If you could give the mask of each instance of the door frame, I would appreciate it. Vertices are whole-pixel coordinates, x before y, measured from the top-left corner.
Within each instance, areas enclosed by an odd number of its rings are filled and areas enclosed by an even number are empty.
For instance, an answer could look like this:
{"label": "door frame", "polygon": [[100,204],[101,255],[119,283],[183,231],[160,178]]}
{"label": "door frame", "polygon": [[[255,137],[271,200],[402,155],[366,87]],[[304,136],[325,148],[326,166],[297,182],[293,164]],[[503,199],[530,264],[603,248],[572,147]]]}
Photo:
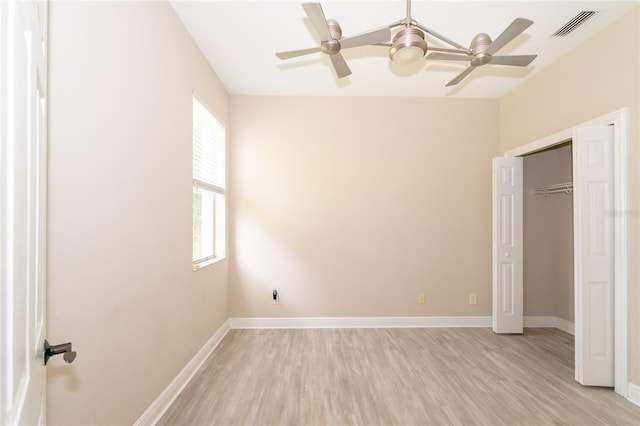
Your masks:
{"label": "door frame", "polygon": [[503,156],[510,157],[521,156],[532,153],[561,144],[573,139],[576,127],[589,126],[614,125],[614,213],[614,278],[614,378],[614,391],[627,399],[628,395],[628,284],[628,246],[629,242],[628,227],[628,170],[627,160],[629,123],[629,108],[623,108],[612,112],[519,147],[506,151]]}

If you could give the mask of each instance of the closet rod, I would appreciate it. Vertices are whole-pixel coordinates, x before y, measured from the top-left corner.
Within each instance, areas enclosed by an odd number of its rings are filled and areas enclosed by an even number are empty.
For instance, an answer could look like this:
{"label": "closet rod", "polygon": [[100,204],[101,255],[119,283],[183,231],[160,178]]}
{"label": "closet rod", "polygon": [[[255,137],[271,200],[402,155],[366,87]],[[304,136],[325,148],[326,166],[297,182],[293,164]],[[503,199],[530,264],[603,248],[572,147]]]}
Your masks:
{"label": "closet rod", "polygon": [[570,194],[573,190],[573,182],[565,182],[567,183],[554,184],[541,187],[533,188],[532,191],[533,194],[542,195],[546,197],[547,195],[557,193],[563,193]]}

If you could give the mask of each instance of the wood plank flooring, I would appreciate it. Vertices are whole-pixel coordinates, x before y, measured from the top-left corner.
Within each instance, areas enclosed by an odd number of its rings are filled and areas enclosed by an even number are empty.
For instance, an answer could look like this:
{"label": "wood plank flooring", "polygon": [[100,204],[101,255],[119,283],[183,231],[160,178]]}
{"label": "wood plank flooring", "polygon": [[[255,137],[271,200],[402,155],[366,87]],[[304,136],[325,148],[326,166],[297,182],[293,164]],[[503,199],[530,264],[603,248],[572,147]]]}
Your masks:
{"label": "wood plank flooring", "polygon": [[640,408],[606,388],[582,387],[574,381],[573,358],[573,336],[554,329],[526,329],[524,335],[497,335],[485,328],[422,328],[418,329],[316,329],[294,330],[231,330],[160,421],[161,425],[602,425],[640,425]]}

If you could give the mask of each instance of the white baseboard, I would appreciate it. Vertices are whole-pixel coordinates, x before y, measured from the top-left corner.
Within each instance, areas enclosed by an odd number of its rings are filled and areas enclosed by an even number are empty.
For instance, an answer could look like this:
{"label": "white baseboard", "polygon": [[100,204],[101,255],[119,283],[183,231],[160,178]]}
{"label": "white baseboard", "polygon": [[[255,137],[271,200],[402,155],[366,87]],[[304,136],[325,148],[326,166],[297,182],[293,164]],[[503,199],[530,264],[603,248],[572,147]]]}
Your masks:
{"label": "white baseboard", "polygon": [[636,385],[632,383],[628,383],[628,400],[637,405],[640,406],[640,386]]}
{"label": "white baseboard", "polygon": [[569,334],[574,335],[575,335],[575,324],[572,322],[570,322],[561,318],[556,317],[557,322],[555,326],[555,328],[557,328]]}
{"label": "white baseboard", "polygon": [[192,378],[230,329],[228,319],[201,348],[168,386],[134,424],[134,426],[155,425]]}
{"label": "white baseboard", "polygon": [[524,319],[524,328],[556,328],[569,334],[575,335],[575,330],[574,323],[568,321],[558,317],[552,316],[525,316]]}
{"label": "white baseboard", "polygon": [[[484,327],[488,328],[492,326],[492,318],[488,316],[468,316],[454,317],[446,316],[412,317],[305,317],[283,318],[229,318],[230,329],[282,329],[315,328],[408,328],[463,327]],[[529,328],[545,327],[550,328],[557,328],[570,334],[574,335],[574,324],[555,316],[529,316],[524,318],[524,327]]]}
{"label": "white baseboard", "polygon": [[405,317],[308,317],[286,318],[230,318],[230,329],[251,329],[260,328],[264,329],[293,328],[412,328],[435,327],[491,327],[491,317],[485,316],[439,317],[434,316],[428,317],[416,317],[409,316]]}
{"label": "white baseboard", "polygon": [[557,323],[557,317],[551,316],[524,316],[524,328],[555,328]]}

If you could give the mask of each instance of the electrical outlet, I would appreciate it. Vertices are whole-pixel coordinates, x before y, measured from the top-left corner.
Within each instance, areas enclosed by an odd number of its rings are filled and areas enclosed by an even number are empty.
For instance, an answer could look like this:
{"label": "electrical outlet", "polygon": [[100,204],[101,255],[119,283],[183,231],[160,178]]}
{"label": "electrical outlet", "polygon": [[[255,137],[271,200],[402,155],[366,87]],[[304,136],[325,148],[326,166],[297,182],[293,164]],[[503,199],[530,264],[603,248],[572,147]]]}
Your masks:
{"label": "electrical outlet", "polygon": [[469,304],[472,305],[476,305],[477,303],[477,295],[474,293],[470,293],[469,296]]}
{"label": "electrical outlet", "polygon": [[418,303],[420,304],[424,304],[425,302],[425,295],[423,294],[418,294]]}
{"label": "electrical outlet", "polygon": [[279,295],[277,290],[273,290],[272,297],[272,304],[274,305],[279,304]]}

